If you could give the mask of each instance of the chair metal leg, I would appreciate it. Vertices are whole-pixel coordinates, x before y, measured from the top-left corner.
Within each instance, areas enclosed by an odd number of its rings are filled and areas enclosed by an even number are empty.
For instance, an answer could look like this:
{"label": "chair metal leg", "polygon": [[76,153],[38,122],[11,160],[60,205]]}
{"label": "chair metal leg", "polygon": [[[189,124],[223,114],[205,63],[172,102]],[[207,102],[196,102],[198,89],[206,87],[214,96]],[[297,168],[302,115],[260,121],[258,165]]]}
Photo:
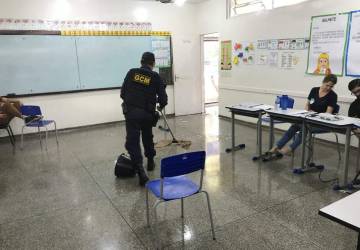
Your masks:
{"label": "chair metal leg", "polygon": [[148,228],[150,226],[149,211],[149,191],[146,187],[146,210],[147,224]]}
{"label": "chair metal leg", "polygon": [[309,138],[308,149],[308,153],[306,162],[306,166],[308,167],[312,161],[313,160],[314,150],[314,142],[315,134],[309,133],[309,137],[308,140]]}
{"label": "chair metal leg", "polygon": [[156,239],[157,249],[161,249],[161,241],[159,237],[158,231],[158,227],[157,210],[157,206],[161,203],[163,202],[159,200],[154,204],[154,222],[155,220],[154,228]]}
{"label": "chair metal leg", "polygon": [[356,167],[357,172],[359,172],[360,170],[359,166],[360,156],[360,139],[358,139],[358,145],[357,152]]}
{"label": "chair metal leg", "polygon": [[211,226],[212,232],[213,240],[216,240],[214,226],[213,220],[211,207],[209,195],[206,191],[200,191],[204,193],[205,193],[207,200],[209,214]]}
{"label": "chair metal leg", "polygon": [[16,141],[13,131],[10,125],[9,127],[8,127],[14,140],[15,141]]}
{"label": "chair metal leg", "polygon": [[23,133],[25,126],[22,127],[21,138],[21,146],[20,144],[21,151],[23,148],[23,143],[24,131]]}
{"label": "chair metal leg", "polygon": [[45,145],[47,151],[48,136],[48,130],[46,125],[45,128]]}
{"label": "chair metal leg", "polygon": [[184,218],[184,198],[181,198],[181,218]]}
{"label": "chair metal leg", "polygon": [[38,131],[40,143],[41,148],[42,150],[42,143],[41,132],[40,127],[38,127]]}
{"label": "chair metal leg", "polygon": [[341,160],[341,150],[339,141],[337,133],[335,133],[336,140],[337,146],[338,156],[340,162]]}
{"label": "chair metal leg", "polygon": [[10,126],[6,127],[6,129],[8,133],[9,138],[12,145],[15,146],[15,139],[14,135]]}
{"label": "chair metal leg", "polygon": [[54,120],[55,132],[57,145],[59,145],[58,138],[57,126],[55,121]]}

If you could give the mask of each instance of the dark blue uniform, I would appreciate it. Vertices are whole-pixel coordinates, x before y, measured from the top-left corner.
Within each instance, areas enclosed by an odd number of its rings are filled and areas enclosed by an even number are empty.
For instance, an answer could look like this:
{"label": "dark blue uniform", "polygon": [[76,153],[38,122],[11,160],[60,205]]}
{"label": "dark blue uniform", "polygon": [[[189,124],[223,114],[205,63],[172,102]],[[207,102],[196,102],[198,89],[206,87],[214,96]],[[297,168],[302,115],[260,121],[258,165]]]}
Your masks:
{"label": "dark blue uniform", "polygon": [[157,72],[152,71],[150,67],[146,66],[141,66],[143,67],[129,70],[126,76],[121,89],[121,97],[123,100],[123,112],[125,116],[127,133],[125,147],[129,153],[134,164],[142,164],[143,160],[141,152],[140,141],[140,132],[141,134],[146,157],[152,159],[156,154],[154,147],[152,129],[155,117],[156,102],[158,102],[161,108],[165,107],[167,104],[167,95],[165,91],[165,85]]}

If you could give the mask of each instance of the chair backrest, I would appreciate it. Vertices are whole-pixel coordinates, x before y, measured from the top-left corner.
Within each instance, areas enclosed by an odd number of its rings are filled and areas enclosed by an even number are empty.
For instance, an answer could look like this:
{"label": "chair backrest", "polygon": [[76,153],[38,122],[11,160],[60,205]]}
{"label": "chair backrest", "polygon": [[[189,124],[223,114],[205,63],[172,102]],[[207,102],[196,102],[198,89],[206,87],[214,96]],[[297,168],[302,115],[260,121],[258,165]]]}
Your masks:
{"label": "chair backrest", "polygon": [[22,105],[21,107],[21,111],[22,115],[28,116],[35,115],[42,115],[41,110],[39,106],[31,105]]}
{"label": "chair backrest", "polygon": [[171,177],[188,174],[196,171],[203,170],[205,166],[206,155],[205,151],[198,151],[194,152],[191,152],[172,156],[161,159],[161,178],[167,177]]}

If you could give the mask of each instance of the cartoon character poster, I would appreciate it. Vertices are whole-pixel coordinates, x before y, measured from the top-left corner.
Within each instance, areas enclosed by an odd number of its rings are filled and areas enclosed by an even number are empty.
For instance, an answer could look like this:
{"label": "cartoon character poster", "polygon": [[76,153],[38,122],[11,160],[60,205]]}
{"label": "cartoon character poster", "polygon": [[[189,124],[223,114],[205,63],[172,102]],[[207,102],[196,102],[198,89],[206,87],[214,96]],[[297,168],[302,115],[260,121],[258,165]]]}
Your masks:
{"label": "cartoon character poster", "polygon": [[343,76],[343,68],[345,47],[347,38],[348,14],[340,14],[336,15],[329,15],[313,17],[312,20],[310,44],[308,58],[307,74],[323,75],[334,74],[339,76]]}

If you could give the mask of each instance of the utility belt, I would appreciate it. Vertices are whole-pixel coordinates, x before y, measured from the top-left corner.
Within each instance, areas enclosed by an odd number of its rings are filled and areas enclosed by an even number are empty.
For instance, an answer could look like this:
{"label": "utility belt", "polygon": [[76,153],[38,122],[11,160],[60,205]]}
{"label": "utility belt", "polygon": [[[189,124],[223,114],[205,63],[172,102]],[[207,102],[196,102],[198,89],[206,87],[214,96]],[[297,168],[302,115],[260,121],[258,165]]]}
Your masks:
{"label": "utility belt", "polygon": [[134,109],[136,108],[141,109],[152,115],[153,119],[152,122],[152,126],[155,127],[156,127],[158,121],[160,117],[160,113],[155,110],[155,105],[148,105],[147,108],[141,107],[140,105],[126,104],[124,101],[122,104],[123,114],[125,115],[130,112]]}

